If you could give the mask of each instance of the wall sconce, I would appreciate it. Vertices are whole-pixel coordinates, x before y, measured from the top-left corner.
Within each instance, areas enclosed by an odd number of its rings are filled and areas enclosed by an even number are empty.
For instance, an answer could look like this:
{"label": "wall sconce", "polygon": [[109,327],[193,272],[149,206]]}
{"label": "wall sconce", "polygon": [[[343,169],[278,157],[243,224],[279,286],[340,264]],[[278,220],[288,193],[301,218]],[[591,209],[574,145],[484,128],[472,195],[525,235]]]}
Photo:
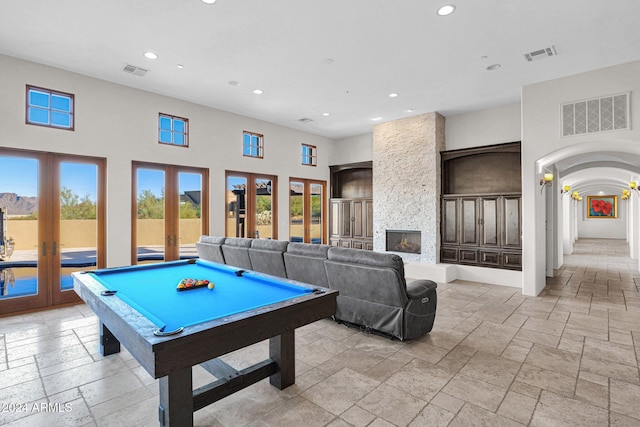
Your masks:
{"label": "wall sconce", "polygon": [[639,190],[637,184],[635,181],[631,181],[630,183],[629,181],[629,187],[631,190],[635,190],[640,192],[640,188]]}
{"label": "wall sconce", "polygon": [[582,201],[582,195],[581,197],[578,191],[573,191],[571,198],[576,201]]}
{"label": "wall sconce", "polygon": [[569,185],[565,185],[560,191],[561,195],[563,196],[569,193],[571,187]]}
{"label": "wall sconce", "polygon": [[540,180],[541,191],[541,195],[545,186],[550,186],[552,183],[554,177],[554,173],[544,173]]}
{"label": "wall sconce", "polygon": [[631,196],[631,191],[628,189],[623,189],[622,192],[622,197],[621,195],[622,200],[628,200]]}

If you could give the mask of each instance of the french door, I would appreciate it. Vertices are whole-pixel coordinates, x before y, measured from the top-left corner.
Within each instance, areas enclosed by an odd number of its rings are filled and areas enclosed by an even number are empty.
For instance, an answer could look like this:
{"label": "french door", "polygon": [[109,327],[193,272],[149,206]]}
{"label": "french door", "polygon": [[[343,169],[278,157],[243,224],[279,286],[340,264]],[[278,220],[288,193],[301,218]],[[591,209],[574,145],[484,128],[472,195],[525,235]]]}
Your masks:
{"label": "french door", "polygon": [[80,301],[73,289],[70,272],[104,267],[106,263],[105,248],[105,159],[6,149],[0,149],[0,207],[5,208],[1,226],[3,230],[0,246],[0,314],[42,308],[50,306]]}
{"label": "french door", "polygon": [[240,237],[277,239],[277,180],[276,176],[240,172],[226,171],[226,209],[225,236],[230,237]]}
{"label": "french door", "polygon": [[195,244],[203,234],[208,234],[208,169],[172,165],[134,162],[132,182],[132,264],[167,261],[185,258],[193,258],[197,256]]}
{"label": "french door", "polygon": [[289,189],[289,231],[290,241],[295,242],[302,242],[316,244],[321,244],[326,243],[326,224],[325,217],[326,195],[326,182],[306,179],[290,178]]}

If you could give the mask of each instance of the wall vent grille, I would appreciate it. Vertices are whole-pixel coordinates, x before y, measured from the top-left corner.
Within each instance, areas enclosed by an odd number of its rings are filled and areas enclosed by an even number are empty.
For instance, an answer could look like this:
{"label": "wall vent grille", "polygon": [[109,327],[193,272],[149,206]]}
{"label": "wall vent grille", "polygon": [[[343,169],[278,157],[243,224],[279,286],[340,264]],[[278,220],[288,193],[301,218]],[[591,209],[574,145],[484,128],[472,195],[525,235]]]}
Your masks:
{"label": "wall vent grille", "polygon": [[571,136],[592,133],[598,133],[630,129],[629,102],[630,93],[614,95],[563,104],[561,105],[562,123],[562,136]]}
{"label": "wall vent grille", "polygon": [[132,74],[138,76],[144,76],[148,71],[149,70],[129,64],[127,64],[123,67],[122,71],[126,73]]}

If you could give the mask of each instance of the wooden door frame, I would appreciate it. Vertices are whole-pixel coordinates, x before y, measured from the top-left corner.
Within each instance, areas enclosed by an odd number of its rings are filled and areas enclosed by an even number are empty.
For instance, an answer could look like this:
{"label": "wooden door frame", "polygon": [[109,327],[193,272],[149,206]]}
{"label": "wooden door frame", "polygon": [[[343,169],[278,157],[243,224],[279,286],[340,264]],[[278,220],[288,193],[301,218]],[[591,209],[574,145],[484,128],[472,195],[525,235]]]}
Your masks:
{"label": "wooden door frame", "polygon": [[[106,187],[105,177],[106,159],[97,157],[0,147],[0,156],[34,159],[38,162],[38,207],[36,260],[37,294],[33,296],[18,297],[0,301],[2,308],[0,315],[43,309],[57,305],[81,301],[73,291],[63,291],[59,289],[61,282],[61,268],[59,247],[57,242],[60,236],[60,177],[59,166],[61,162],[68,161],[84,162],[98,165],[98,185],[97,204],[98,214],[97,255],[96,261],[98,269],[106,266],[106,225],[105,221],[106,203],[105,191]],[[56,249],[54,254],[54,244]]]}
{"label": "wooden door frame", "polygon": [[[303,185],[303,240],[306,244],[311,242],[311,232],[310,228],[311,224],[311,185],[320,185],[322,188],[322,197],[321,201],[322,217],[321,244],[327,244],[327,232],[328,228],[327,223],[328,220],[327,215],[328,211],[327,206],[327,185],[326,181],[313,179],[290,177],[289,180],[289,189],[292,182],[301,182]],[[291,191],[289,191],[289,208],[291,201]],[[289,227],[290,225],[290,214],[289,216]]]}
{"label": "wooden door frame", "polygon": [[179,183],[178,176],[180,172],[194,173],[202,175],[201,188],[201,235],[207,235],[209,231],[209,170],[205,168],[138,161],[132,161],[131,218],[131,265],[138,265],[137,242],[137,174],[138,169],[149,169],[162,171],[164,175],[164,234],[163,238],[164,246],[164,261],[175,260],[179,258],[179,249],[178,240],[179,234],[179,204],[173,201],[179,201]]}
{"label": "wooden door frame", "polygon": [[[256,196],[255,191],[248,191],[248,187],[254,188],[257,179],[271,180],[271,186],[272,226],[272,239],[278,239],[278,204],[277,175],[272,175],[260,173],[245,172],[239,171],[225,170],[224,195],[225,199],[224,208],[225,236],[229,235],[227,220],[227,201],[226,197],[228,189],[228,180],[229,176],[244,177],[247,181],[247,187],[245,190],[245,237],[255,237],[255,231],[253,231],[254,236],[249,236],[250,227],[255,227],[255,212]],[[253,215],[249,215],[250,208]]]}

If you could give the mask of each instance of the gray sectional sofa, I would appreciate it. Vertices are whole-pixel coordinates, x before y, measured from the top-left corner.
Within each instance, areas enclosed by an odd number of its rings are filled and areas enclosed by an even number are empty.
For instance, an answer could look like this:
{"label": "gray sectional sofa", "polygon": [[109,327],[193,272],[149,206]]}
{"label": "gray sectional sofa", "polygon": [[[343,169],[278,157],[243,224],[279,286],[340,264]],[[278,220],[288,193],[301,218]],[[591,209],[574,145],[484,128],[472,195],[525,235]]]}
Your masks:
{"label": "gray sectional sofa", "polygon": [[203,235],[196,245],[200,258],[333,289],[339,291],[335,321],[356,325],[396,337],[401,340],[413,339],[431,331],[434,322],[437,302],[436,283],[429,280],[418,280],[407,283],[404,274],[404,261],[396,254],[342,248],[325,245],[297,243],[283,241],[262,239],[228,238]]}

